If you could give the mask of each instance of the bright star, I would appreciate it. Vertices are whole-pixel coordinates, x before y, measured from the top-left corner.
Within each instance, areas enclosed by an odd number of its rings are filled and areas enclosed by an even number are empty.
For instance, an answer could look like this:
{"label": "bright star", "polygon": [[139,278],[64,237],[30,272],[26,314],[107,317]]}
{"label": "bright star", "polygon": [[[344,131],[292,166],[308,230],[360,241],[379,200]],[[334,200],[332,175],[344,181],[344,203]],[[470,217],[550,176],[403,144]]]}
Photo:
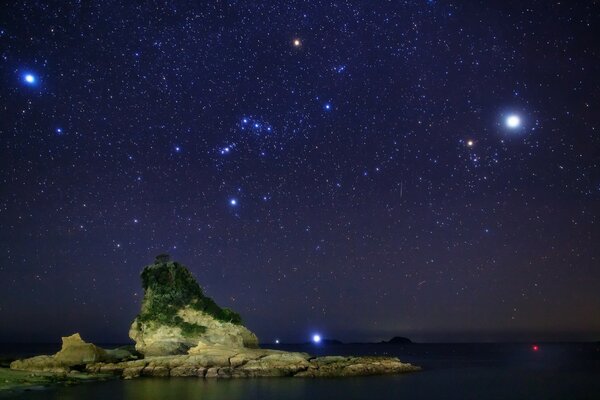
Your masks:
{"label": "bright star", "polygon": [[505,121],[507,127],[511,129],[515,129],[519,127],[521,124],[521,119],[518,115],[512,114],[507,117]]}
{"label": "bright star", "polygon": [[275,342],[275,344],[279,344],[280,343],[279,339],[276,339]]}
{"label": "bright star", "polygon": [[301,40],[298,38],[297,38],[293,40],[293,43],[294,47],[300,47],[302,44]]}
{"label": "bright star", "polygon": [[62,128],[56,128],[55,132],[57,133],[55,134],[61,135],[63,133]]}
{"label": "bright star", "polygon": [[36,76],[30,73],[27,73],[23,75],[23,79],[26,84],[30,85],[34,85],[37,81],[37,80]]}
{"label": "bright star", "polygon": [[472,140],[468,140],[466,143],[468,147],[473,147],[474,145],[474,141]]}
{"label": "bright star", "polygon": [[324,108],[326,111],[330,111],[332,109],[332,105],[330,103],[326,103],[325,105],[324,103]]}
{"label": "bright star", "polygon": [[320,343],[321,341],[321,336],[318,334],[314,334],[312,338],[313,342],[316,344]]}
{"label": "bright star", "polygon": [[231,206],[236,206],[238,204],[237,200],[233,198],[232,200],[231,198],[229,202]]}
{"label": "bright star", "polygon": [[174,148],[175,152],[179,152],[181,151],[181,147],[179,146],[175,146]]}

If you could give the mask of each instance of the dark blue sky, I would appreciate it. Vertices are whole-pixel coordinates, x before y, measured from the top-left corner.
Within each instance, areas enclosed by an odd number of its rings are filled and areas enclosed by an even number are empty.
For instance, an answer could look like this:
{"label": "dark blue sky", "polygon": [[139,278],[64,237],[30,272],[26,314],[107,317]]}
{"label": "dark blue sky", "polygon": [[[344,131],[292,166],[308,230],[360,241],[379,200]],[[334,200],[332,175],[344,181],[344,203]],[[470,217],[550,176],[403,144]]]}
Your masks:
{"label": "dark blue sky", "polygon": [[135,2],[21,1],[2,6],[0,17],[0,250],[0,341],[54,340],[76,331],[94,341],[124,341],[141,299],[140,270],[162,251],[188,266],[211,297],[241,313],[246,323],[264,342],[306,340],[313,331],[344,340],[380,339],[403,334],[419,340],[597,339],[600,333],[599,199],[599,5],[593,2],[501,1],[293,1]]}

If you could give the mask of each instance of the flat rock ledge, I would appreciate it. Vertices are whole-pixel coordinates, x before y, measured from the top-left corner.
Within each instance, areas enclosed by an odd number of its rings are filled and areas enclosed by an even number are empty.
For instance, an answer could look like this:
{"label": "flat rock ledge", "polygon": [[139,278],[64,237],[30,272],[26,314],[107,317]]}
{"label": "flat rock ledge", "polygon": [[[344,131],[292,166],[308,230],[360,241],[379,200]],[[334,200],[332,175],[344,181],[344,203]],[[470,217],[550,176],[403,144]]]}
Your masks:
{"label": "flat rock ledge", "polygon": [[[109,374],[127,379],[136,378],[141,376],[166,377],[230,378],[279,377],[339,377],[393,374],[418,371],[420,368],[391,357],[358,357],[336,356],[312,357],[308,354],[261,349],[248,349],[204,348],[196,354],[147,357],[143,359],[110,363],[99,362],[85,364],[85,372],[92,374]],[[11,366],[12,369],[33,371],[48,370],[57,370],[46,362],[40,363],[38,358],[15,361]]]}

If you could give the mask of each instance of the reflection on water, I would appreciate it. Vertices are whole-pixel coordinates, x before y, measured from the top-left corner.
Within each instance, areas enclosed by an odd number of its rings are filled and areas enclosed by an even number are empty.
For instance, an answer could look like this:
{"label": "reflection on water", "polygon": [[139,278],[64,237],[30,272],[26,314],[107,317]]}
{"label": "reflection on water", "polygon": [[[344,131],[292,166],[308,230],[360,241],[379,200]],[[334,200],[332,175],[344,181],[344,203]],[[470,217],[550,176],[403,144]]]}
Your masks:
{"label": "reflection on water", "polygon": [[40,391],[23,393],[15,397],[20,399],[83,400],[167,400],[171,399],[234,400],[273,400],[277,399],[296,400],[304,399],[319,400],[342,399],[346,400],[363,399],[431,399],[435,398],[456,399],[586,399],[599,398],[600,386],[600,347],[591,345],[543,345],[538,352],[531,352],[528,346],[518,345],[418,345],[384,348],[380,346],[371,347],[341,346],[323,352],[372,354],[383,351],[425,366],[425,372],[390,376],[326,379],[274,378],[225,380],[208,380],[193,378],[142,378],[131,380],[114,380],[90,383],[71,387],[57,387]]}

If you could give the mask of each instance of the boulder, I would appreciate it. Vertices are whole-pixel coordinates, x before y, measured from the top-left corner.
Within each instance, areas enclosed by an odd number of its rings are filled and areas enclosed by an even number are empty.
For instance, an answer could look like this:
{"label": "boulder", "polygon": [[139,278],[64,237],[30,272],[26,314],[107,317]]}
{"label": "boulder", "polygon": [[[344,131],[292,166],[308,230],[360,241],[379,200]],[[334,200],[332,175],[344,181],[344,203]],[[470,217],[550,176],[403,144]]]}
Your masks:
{"label": "boulder", "polygon": [[63,337],[61,350],[52,356],[46,355],[15,361],[10,364],[10,369],[51,372],[68,372],[76,367],[88,365],[98,365],[97,372],[104,372],[113,373],[113,371],[101,371],[100,366],[104,363],[115,363],[137,358],[137,356],[126,348],[119,348],[112,350],[105,350],[91,343],[85,342],[78,332],[70,336]]}
{"label": "boulder", "polygon": [[54,357],[57,362],[65,366],[73,366],[105,361],[109,358],[105,350],[93,344],[83,341],[78,332],[72,335],[62,338],[62,348]]}

